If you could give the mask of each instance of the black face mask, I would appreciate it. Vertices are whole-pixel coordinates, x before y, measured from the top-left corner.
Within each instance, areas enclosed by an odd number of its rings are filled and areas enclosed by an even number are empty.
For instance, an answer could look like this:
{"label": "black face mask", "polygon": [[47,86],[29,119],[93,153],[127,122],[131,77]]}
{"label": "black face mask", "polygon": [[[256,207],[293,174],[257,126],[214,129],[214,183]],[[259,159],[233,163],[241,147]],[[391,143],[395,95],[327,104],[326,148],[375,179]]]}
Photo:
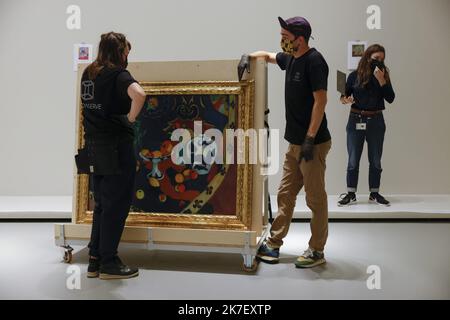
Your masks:
{"label": "black face mask", "polygon": [[124,69],[126,69],[128,65],[128,59],[126,58],[123,64]]}
{"label": "black face mask", "polygon": [[384,63],[379,61],[375,59],[371,59],[371,64],[372,72],[374,71],[377,66],[380,70],[384,70],[385,68],[385,67]]}

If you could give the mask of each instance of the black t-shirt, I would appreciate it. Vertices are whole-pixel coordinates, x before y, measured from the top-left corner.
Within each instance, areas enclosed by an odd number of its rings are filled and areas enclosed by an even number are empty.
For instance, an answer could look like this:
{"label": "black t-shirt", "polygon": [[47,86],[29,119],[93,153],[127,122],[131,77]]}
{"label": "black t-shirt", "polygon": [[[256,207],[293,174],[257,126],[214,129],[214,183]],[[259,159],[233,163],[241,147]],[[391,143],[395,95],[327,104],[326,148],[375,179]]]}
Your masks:
{"label": "black t-shirt", "polygon": [[129,112],[131,107],[131,100],[128,95],[127,90],[130,84],[137,82],[128,71],[121,68],[103,68],[94,80],[90,80],[86,71],[82,77],[80,90],[82,105],[82,109],[85,138],[95,138],[106,139],[115,137],[124,138],[134,138],[133,128],[126,116]]}
{"label": "black t-shirt", "polygon": [[[300,145],[302,144],[306,136],[310,124],[314,100],[313,92],[320,90],[327,90],[328,66],[322,55],[316,49],[312,48],[301,57],[296,58],[291,55],[281,52],[276,55],[276,59],[277,63],[282,70],[286,70],[285,85],[286,126],[284,138],[290,143]],[[315,144],[319,144],[330,140],[331,136],[327,127],[327,120],[325,114],[315,139]]]}
{"label": "black t-shirt", "polygon": [[386,85],[381,86],[373,74],[366,86],[359,85],[357,79],[357,72],[353,71],[348,77],[346,84],[346,96],[350,96],[353,95],[354,101],[352,107],[361,110],[369,110],[371,111],[384,110],[385,106],[384,99],[389,103],[393,102],[395,98],[395,94],[392,85],[390,81],[385,84]]}

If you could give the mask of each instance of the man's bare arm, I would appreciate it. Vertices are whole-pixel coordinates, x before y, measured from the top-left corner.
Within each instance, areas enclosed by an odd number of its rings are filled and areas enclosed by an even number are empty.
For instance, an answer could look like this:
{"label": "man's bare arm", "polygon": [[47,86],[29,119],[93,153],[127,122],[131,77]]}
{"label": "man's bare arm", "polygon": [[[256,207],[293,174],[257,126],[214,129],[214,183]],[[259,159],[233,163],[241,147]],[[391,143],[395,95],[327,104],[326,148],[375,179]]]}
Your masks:
{"label": "man's bare arm", "polygon": [[269,52],[263,51],[257,51],[250,54],[250,57],[255,58],[263,57],[269,63],[277,64],[276,63],[276,53]]}
{"label": "man's bare arm", "polygon": [[325,108],[327,103],[327,90],[319,90],[313,92],[314,99],[314,103],[312,113],[310,125],[306,136],[315,137],[320,127],[325,112]]}

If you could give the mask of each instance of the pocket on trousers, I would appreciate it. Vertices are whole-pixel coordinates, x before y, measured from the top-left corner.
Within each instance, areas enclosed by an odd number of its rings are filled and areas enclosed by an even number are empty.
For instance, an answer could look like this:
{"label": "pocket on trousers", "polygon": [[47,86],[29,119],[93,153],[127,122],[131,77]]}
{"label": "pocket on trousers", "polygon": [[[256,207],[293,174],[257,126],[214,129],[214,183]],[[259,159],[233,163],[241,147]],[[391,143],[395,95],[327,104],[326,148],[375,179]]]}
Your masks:
{"label": "pocket on trousers", "polygon": [[291,142],[288,146],[287,152],[286,152],[285,156],[287,157],[291,157],[297,160],[298,161],[300,157],[301,147],[302,146],[291,144]]}
{"label": "pocket on trousers", "polygon": [[375,130],[378,132],[385,132],[386,130],[386,126],[385,121],[383,115],[378,115],[380,116],[375,117],[370,120],[370,127],[369,129]]}
{"label": "pocket on trousers", "polygon": [[78,154],[74,156],[77,167],[77,173],[80,174],[113,175],[121,173],[120,163],[119,159],[118,142],[114,140],[108,141],[98,141],[86,140],[86,146],[82,149],[78,149]]}
{"label": "pocket on trousers", "polygon": [[101,142],[97,143],[94,143],[92,147],[92,161],[94,174],[101,175],[112,175],[121,173],[119,162],[119,155],[118,146],[117,142]]}
{"label": "pocket on trousers", "polygon": [[80,174],[88,174],[91,172],[90,167],[90,163],[87,148],[82,148],[84,149],[78,149],[78,153],[79,154],[75,155],[75,160],[77,168],[77,173]]}
{"label": "pocket on trousers", "polygon": [[347,132],[356,131],[356,123],[359,122],[359,118],[353,114],[351,113],[350,113],[347,124],[346,129]]}

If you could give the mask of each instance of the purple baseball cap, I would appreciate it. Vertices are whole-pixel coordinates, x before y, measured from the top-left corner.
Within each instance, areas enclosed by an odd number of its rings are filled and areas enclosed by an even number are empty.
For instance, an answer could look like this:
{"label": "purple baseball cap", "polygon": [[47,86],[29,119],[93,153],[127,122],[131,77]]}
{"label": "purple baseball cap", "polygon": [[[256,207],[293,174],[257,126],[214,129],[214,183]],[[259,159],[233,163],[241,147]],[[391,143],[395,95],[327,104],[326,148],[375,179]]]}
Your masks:
{"label": "purple baseball cap", "polygon": [[284,20],[280,17],[278,17],[279,22],[281,27],[289,31],[295,35],[298,36],[303,36],[307,41],[310,37],[314,39],[311,35],[312,31],[310,23],[304,18],[299,16],[297,16]]}

